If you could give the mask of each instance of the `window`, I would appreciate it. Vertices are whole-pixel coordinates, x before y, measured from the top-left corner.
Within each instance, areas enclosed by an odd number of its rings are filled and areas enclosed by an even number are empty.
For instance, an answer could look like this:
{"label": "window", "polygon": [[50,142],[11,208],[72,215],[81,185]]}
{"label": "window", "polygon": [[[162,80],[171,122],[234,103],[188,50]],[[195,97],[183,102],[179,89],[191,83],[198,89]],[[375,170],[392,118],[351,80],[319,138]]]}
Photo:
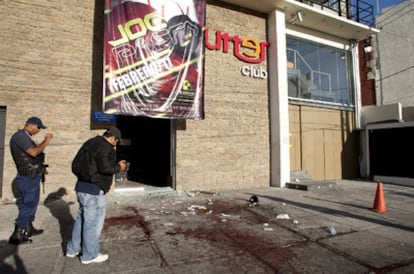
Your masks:
{"label": "window", "polygon": [[351,55],[350,51],[333,47],[288,36],[287,41],[288,91],[289,100],[305,100],[349,106],[353,105],[352,79],[350,71],[351,67]]}

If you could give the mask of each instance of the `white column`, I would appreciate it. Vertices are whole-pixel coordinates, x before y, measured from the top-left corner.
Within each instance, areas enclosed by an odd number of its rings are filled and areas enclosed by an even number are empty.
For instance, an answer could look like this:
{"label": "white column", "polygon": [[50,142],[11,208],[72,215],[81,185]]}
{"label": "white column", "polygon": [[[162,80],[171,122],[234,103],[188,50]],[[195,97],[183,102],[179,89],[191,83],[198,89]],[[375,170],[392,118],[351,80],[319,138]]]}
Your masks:
{"label": "white column", "polygon": [[268,40],[270,44],[268,49],[269,85],[270,107],[270,130],[271,134],[270,155],[270,174],[271,186],[284,187],[286,183],[290,181],[290,173],[289,122],[288,99],[287,72],[286,38],[285,13],[275,9],[268,17]]}
{"label": "white column", "polygon": [[361,111],[362,107],[361,96],[361,87],[360,82],[361,84],[360,75],[359,64],[358,43],[355,41],[351,41],[351,50],[352,58],[353,78],[353,82],[355,93],[354,92],[355,108],[355,125],[358,129],[362,127],[361,122]]}

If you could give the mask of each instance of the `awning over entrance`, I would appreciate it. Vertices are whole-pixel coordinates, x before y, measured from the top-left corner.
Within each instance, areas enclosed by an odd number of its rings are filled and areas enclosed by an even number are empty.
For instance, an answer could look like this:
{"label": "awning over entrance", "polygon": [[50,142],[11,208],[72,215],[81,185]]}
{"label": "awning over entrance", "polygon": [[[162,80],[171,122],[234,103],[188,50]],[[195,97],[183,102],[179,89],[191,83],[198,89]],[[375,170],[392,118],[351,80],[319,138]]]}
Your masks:
{"label": "awning over entrance", "polygon": [[247,0],[223,0],[223,2],[246,8],[267,14],[276,9],[284,11],[286,16],[286,20],[289,20],[291,17],[296,15],[299,10],[301,14],[302,20],[296,20],[293,24],[315,30],[348,40],[356,40],[358,41],[379,32],[379,30],[369,26],[347,18],[345,13],[341,16],[333,10],[321,7],[321,5],[315,4],[319,1],[305,1],[301,2],[296,0],[259,0],[255,1]]}

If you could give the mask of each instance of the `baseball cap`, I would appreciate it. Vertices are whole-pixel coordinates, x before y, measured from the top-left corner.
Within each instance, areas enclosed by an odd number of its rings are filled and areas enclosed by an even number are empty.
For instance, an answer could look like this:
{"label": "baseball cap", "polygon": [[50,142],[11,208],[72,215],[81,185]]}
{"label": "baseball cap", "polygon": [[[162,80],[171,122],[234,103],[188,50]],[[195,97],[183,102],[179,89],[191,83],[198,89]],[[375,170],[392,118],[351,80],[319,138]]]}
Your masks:
{"label": "baseball cap", "polygon": [[37,128],[45,129],[47,128],[42,122],[40,118],[36,117],[31,117],[26,121],[26,125],[27,124],[37,125],[39,127]]}
{"label": "baseball cap", "polygon": [[105,135],[113,136],[119,140],[121,140],[122,137],[121,132],[117,127],[113,126],[112,126],[108,128],[104,134]]}

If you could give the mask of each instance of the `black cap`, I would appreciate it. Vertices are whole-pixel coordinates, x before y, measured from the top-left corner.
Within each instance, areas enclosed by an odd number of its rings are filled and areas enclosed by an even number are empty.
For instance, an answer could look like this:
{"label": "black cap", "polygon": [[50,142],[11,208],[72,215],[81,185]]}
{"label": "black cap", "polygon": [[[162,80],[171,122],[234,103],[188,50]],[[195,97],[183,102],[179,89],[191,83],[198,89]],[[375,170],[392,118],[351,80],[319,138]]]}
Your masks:
{"label": "black cap", "polygon": [[105,131],[104,136],[113,136],[119,140],[121,140],[122,137],[121,132],[117,127],[113,126],[110,127]]}
{"label": "black cap", "polygon": [[26,124],[38,125],[36,126],[40,129],[45,129],[47,128],[42,122],[40,118],[36,117],[33,117],[29,118],[26,122]]}

